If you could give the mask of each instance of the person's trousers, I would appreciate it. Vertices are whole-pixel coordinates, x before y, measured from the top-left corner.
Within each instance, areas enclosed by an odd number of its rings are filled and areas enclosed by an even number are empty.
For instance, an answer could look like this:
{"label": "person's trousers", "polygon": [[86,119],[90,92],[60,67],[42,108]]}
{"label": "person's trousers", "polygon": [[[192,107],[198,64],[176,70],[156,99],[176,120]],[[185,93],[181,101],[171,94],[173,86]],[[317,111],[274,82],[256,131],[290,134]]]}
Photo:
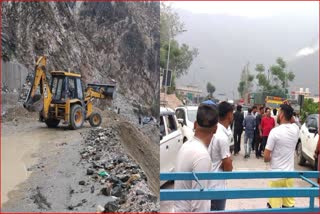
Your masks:
{"label": "person's trousers", "polygon": [[244,137],[244,141],[245,155],[249,155],[250,156],[251,151],[251,147],[253,139],[254,138],[246,135],[248,134],[245,134]]}
{"label": "person's trousers", "polygon": [[[270,198],[269,200],[269,204],[270,208],[275,208],[286,207],[291,208],[289,207],[294,207],[295,203],[295,199],[292,197],[287,197],[285,198]],[[294,185],[294,179],[292,178],[288,179],[282,179],[271,181],[269,182],[269,186],[272,188],[292,188]]]}
{"label": "person's trousers", "polygon": [[226,203],[226,199],[222,199],[220,200],[211,200],[211,211],[224,210],[225,210]]}
{"label": "person's trousers", "polygon": [[259,154],[261,144],[262,138],[261,138],[259,133],[255,133],[255,139],[254,137],[255,143],[255,153],[257,157],[262,155],[261,154],[260,152]]}
{"label": "person's trousers", "polygon": [[262,142],[259,150],[259,154],[262,154],[264,152],[268,137],[269,136],[262,136]]}
{"label": "person's trousers", "polygon": [[251,145],[251,149],[254,150],[255,150],[255,142],[256,144],[255,140],[256,132],[254,132],[253,141],[252,139]]}
{"label": "person's trousers", "polygon": [[242,131],[236,131],[235,129],[234,134],[234,153],[238,153],[241,149],[241,139]]}

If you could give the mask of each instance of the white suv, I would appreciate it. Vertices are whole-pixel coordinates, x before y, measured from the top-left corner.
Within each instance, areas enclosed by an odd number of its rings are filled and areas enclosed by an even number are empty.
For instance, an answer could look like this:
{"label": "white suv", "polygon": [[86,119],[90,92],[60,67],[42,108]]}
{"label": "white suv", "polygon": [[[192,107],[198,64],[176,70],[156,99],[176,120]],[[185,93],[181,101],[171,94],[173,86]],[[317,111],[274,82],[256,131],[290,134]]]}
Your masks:
{"label": "white suv", "polygon": [[[170,172],[174,171],[176,156],[179,150],[183,143],[182,138],[181,130],[180,130],[175,113],[172,109],[163,107],[161,107],[160,110],[160,172]],[[166,182],[161,182],[161,186],[162,185]]]}
{"label": "white suv", "polygon": [[[196,117],[198,108],[198,106],[180,106],[182,107],[178,107],[175,109],[176,115],[180,124],[182,125],[182,128],[183,142],[185,142],[190,139],[194,136],[194,130],[193,132],[194,126],[194,122],[196,121]],[[228,130],[229,134],[229,138],[230,152],[232,153],[234,149],[234,145],[233,134],[231,129],[229,126]]]}
{"label": "white suv", "polygon": [[305,122],[301,127],[300,132],[300,137],[299,141],[297,145],[297,149],[298,165],[302,165],[307,161],[312,164],[313,168],[316,170],[318,164],[314,157],[314,153],[316,148],[319,137],[318,133],[319,123],[319,114],[313,114],[308,116]]}

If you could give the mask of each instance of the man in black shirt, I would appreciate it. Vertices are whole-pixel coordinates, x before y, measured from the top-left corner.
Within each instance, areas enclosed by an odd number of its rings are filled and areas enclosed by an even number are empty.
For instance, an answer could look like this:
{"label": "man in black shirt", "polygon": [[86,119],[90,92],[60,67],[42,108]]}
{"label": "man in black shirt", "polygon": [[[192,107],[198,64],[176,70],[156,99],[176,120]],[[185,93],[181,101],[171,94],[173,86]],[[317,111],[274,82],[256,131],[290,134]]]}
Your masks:
{"label": "man in black shirt", "polygon": [[241,149],[241,137],[243,130],[243,124],[244,116],[242,112],[241,113],[242,106],[240,105],[237,106],[237,110],[234,114],[234,143],[235,141],[234,155],[237,155]]}
{"label": "man in black shirt", "polygon": [[260,107],[259,109],[259,113],[258,111],[256,117],[256,121],[255,138],[255,148],[256,158],[258,158],[258,160],[261,156],[262,157],[260,152],[259,154],[261,144],[262,138],[262,136],[260,136],[260,131],[259,133],[260,127],[259,127],[261,123],[261,122],[264,112],[264,107]]}

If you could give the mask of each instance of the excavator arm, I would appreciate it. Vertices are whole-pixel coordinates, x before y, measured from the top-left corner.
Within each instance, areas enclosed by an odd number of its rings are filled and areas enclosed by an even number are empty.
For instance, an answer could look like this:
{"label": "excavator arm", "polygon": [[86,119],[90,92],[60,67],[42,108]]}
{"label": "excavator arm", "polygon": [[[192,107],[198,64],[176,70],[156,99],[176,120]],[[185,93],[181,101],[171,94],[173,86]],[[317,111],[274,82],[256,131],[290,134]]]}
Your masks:
{"label": "excavator arm", "polygon": [[[31,88],[29,92],[26,100],[23,105],[28,111],[33,112],[37,111],[38,112],[43,111],[43,117],[46,118],[48,117],[48,112],[50,104],[52,99],[52,95],[50,89],[47,79],[45,71],[46,61],[46,57],[42,56],[40,57],[39,57],[36,63],[35,69],[35,73]],[[38,89],[40,89],[40,94],[36,94]]]}

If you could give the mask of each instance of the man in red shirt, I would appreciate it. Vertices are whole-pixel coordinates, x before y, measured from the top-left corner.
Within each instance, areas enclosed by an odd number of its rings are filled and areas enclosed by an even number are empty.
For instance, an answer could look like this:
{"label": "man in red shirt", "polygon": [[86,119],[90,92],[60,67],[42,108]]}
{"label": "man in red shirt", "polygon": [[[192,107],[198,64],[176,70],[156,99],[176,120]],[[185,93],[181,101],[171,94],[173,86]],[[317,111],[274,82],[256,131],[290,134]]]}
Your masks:
{"label": "man in red shirt", "polygon": [[271,130],[271,129],[275,127],[275,122],[273,118],[271,116],[271,112],[270,108],[266,108],[265,115],[262,119],[261,121],[260,128],[260,136],[262,136],[262,143],[259,149],[259,154],[262,154],[263,150],[264,151],[269,134]]}

